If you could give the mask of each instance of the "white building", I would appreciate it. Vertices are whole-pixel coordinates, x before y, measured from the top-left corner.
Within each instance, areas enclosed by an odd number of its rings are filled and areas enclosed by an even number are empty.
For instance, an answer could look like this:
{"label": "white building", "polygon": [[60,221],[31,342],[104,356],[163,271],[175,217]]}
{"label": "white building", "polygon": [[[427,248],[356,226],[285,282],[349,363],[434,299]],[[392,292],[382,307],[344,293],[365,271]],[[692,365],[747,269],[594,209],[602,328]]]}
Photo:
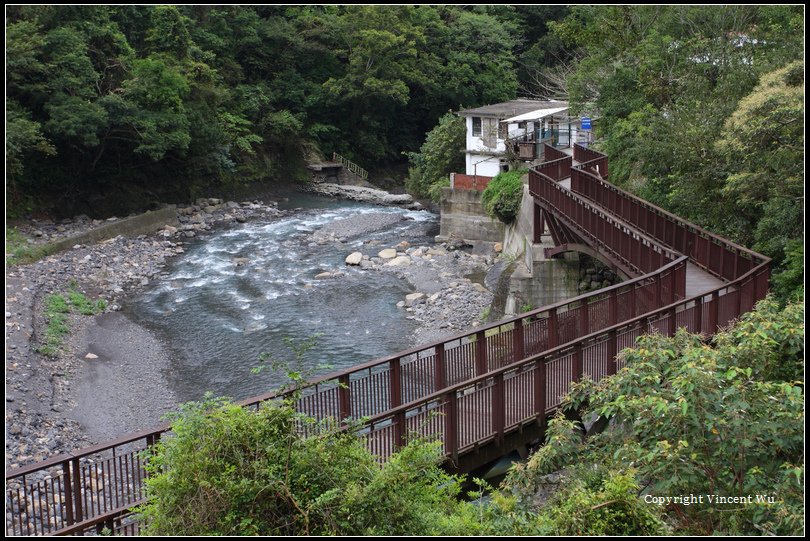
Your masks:
{"label": "white building", "polygon": [[582,130],[580,119],[569,117],[568,102],[518,99],[507,102],[459,111],[458,115],[466,118],[467,133],[466,138],[466,175],[477,177],[492,177],[507,169],[508,158],[512,152],[526,164],[542,160],[543,144],[547,143],[559,148],[571,147],[576,142],[589,141],[589,130]]}

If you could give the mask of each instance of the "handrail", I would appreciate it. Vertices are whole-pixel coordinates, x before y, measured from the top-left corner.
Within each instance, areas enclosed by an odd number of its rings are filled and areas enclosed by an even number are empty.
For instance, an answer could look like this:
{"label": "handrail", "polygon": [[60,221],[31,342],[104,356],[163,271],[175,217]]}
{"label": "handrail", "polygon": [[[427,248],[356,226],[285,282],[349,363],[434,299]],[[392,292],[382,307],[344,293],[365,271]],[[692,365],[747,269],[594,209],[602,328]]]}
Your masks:
{"label": "handrail", "polygon": [[[538,173],[541,173],[551,178],[556,181],[559,181],[570,176],[571,175],[572,157],[562,153],[563,156],[552,160],[548,160],[539,165],[534,168]],[[546,146],[546,156],[548,156],[548,148],[554,148]]]}
{"label": "handrail", "polygon": [[605,213],[586,198],[563,187],[551,178],[533,169],[529,175],[529,185],[531,194],[558,213],[556,217],[564,221],[581,235],[588,238],[594,246],[615,265],[621,268],[630,275],[639,275],[651,272],[663,265],[667,259],[677,259],[680,254],[661,246],[641,232],[628,228],[626,224]]}
{"label": "handrail", "polygon": [[364,169],[355,163],[349,160],[338,153],[334,152],[333,155],[333,161],[337,161],[344,165],[348,170],[357,175],[361,177],[362,179],[367,180],[368,176],[368,172]]}
{"label": "handrail", "polygon": [[[317,418],[332,416],[341,418],[380,414],[389,409],[439,390],[445,386],[514,362],[560,343],[566,343],[582,332],[598,329],[684,296],[687,258],[683,257],[648,275],[509,318],[470,333],[460,333],[445,340],[413,348],[354,367],[350,370],[324,375],[309,382],[297,407]],[[100,463],[113,485],[128,484],[119,479],[123,474],[115,470],[116,457],[140,472],[142,465],[137,455],[140,450],[150,446],[171,429],[167,423],[151,429],[122,436],[117,439],[6,472],[7,489],[13,483],[22,484],[22,492],[34,485],[45,488],[31,492],[30,498],[52,498],[61,491],[71,494],[65,499],[74,503],[71,513],[52,529],[38,532],[27,530],[21,525],[12,525],[13,533],[53,533],[103,513],[100,499],[114,497],[106,493],[87,497],[83,485]],[[362,401],[353,400],[352,392],[392,383],[398,377],[401,385],[398,392],[381,398],[381,406],[359,410]],[[409,381],[420,371],[429,370],[444,362],[444,371],[431,373],[436,383],[419,389],[409,388]],[[285,396],[275,391],[238,402],[245,407],[257,407],[260,403]],[[134,506],[139,500],[143,474],[139,473],[128,496]],[[62,472],[43,481],[35,477],[54,467]],[[318,400],[329,407],[317,409]],[[28,478],[34,478],[33,485],[25,483]]]}
{"label": "handrail", "polygon": [[[478,402],[476,411],[483,411],[486,406],[496,407],[496,396],[501,407],[505,403],[504,388],[497,392],[495,386],[505,387],[506,376],[511,374],[516,379],[524,374],[544,375],[515,386],[521,391],[534,389],[544,395],[550,365],[556,361],[568,361],[568,366],[560,372],[570,371],[577,376],[572,381],[581,379],[588,364],[595,366],[604,361],[600,374],[590,374],[597,379],[615,373],[617,367],[610,364],[621,350],[620,343],[633,341],[626,338],[656,331],[672,336],[678,327],[685,327],[692,332],[711,334],[739,315],[751,309],[756,301],[764,297],[767,290],[768,270],[767,263],[762,263],[733,282],[687,299],[682,299],[607,328],[581,337],[576,340],[528,357],[522,361],[458,383],[369,419],[368,423],[372,428],[388,422],[395,423],[416,416],[425,417],[424,411],[432,411],[443,414],[445,431],[450,427],[458,427],[459,400],[482,394],[486,400]],[[534,397],[518,396],[512,406],[519,410],[523,399],[523,409],[529,414],[516,417],[511,424],[505,424],[501,415],[492,415],[493,424],[488,435],[489,440],[528,421],[533,422],[542,421],[546,414],[559,406],[563,392],[549,405],[547,400],[540,401],[544,407],[540,407]],[[460,444],[457,448],[445,449],[446,456],[453,457],[466,447]],[[445,441],[457,441],[459,437],[447,437],[445,432]],[[475,443],[480,444],[483,440],[479,437]]]}
{"label": "handrail", "polygon": [[667,246],[690,257],[695,264],[722,279],[732,280],[748,271],[759,263],[769,263],[770,259],[721,237],[635,196],[621,189],[588,171],[574,168],[572,171],[571,190],[595,202],[618,218],[643,230],[650,236]]}

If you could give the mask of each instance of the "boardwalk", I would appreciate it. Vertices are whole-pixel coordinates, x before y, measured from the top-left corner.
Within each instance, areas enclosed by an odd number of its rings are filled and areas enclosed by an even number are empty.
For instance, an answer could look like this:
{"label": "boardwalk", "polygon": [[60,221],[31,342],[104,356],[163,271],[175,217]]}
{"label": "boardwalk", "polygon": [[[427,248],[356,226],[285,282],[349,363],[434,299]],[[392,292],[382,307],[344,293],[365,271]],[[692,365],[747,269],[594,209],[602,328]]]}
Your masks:
{"label": "boardwalk", "polygon": [[[623,270],[631,280],[371,362],[309,382],[296,409],[316,419],[364,419],[358,434],[383,461],[413,433],[441,439],[450,466],[465,472],[542,436],[547,416],[553,413],[572,383],[587,375],[596,380],[621,369],[616,354],[645,332],[672,334],[680,327],[710,335],[750,308],[767,293],[770,260],[706,231],[609,184],[607,156],[576,145],[572,156],[551,147],[545,148],[547,161],[530,171],[530,190],[535,202],[535,224],[546,224],[560,251],[577,248],[591,251]],[[138,524],[129,510],[142,499],[144,469],[138,451],[154,444],[169,428],[162,426],[6,473],[6,533],[15,535],[88,533],[107,527],[117,533],[135,533]],[[271,393],[242,402],[245,407],[256,407],[283,394]]]}

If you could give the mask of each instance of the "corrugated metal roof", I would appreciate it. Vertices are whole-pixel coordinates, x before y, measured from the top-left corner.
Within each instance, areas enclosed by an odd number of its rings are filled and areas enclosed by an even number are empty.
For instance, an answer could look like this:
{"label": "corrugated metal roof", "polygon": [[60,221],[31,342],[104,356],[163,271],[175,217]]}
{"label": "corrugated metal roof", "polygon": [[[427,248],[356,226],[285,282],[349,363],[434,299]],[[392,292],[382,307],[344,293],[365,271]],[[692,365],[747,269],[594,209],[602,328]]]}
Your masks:
{"label": "corrugated metal roof", "polygon": [[505,118],[520,115],[541,109],[548,109],[558,107],[568,108],[568,103],[563,101],[551,101],[524,99],[518,99],[516,100],[469,109],[459,111],[458,114],[462,116],[475,116]]}
{"label": "corrugated metal roof", "polygon": [[540,119],[563,111],[567,111],[568,106],[563,107],[539,109],[503,120],[502,122],[516,122]]}

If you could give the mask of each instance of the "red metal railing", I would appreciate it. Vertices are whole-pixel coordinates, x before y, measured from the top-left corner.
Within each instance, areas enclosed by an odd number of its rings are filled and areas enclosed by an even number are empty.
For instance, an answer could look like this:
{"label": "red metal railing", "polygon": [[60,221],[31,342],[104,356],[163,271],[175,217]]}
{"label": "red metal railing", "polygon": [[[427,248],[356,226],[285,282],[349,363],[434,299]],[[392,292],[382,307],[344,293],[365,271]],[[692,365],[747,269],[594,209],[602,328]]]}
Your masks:
{"label": "red metal railing", "polygon": [[444,443],[444,453],[454,461],[461,454],[497,439],[528,424],[540,422],[557,408],[573,382],[587,375],[596,380],[615,373],[623,364],[615,358],[621,349],[632,346],[640,335],[652,332],[673,335],[677,328],[684,327],[691,332],[712,333],[752,307],[755,300],[765,296],[769,274],[766,263],[752,270],[734,282],[693,298],[680,300],[624,322],[586,335],[523,360],[456,384],[370,419],[363,433],[372,449],[385,456],[402,443],[406,430],[428,437],[440,437]]}
{"label": "red metal railing", "polygon": [[580,163],[578,167],[591,172],[605,179],[609,177],[608,164],[608,159],[606,155],[594,150],[575,143],[574,148],[574,159]]}
{"label": "red metal railing", "polygon": [[553,161],[564,158],[569,157],[569,155],[562,151],[547,143],[544,143],[544,159],[546,162]]}
{"label": "red metal railing", "polygon": [[[534,170],[551,178],[556,181],[558,181],[568,177],[571,175],[572,157],[564,154],[563,156],[550,161],[547,161],[535,167]],[[547,145],[548,148],[554,148]],[[547,152],[546,157],[550,154]]]}
{"label": "red metal railing", "polygon": [[626,192],[593,174],[585,170],[574,168],[571,172],[571,190],[589,199],[625,222],[644,231],[646,235],[680,253],[688,256],[692,262],[718,277],[727,280],[733,280],[759,265],[771,261],[763,256],[705,230],[679,217]]}
{"label": "red metal railing", "polygon": [[[416,348],[354,367],[348,371],[330,374],[311,381],[298,402],[298,410],[318,419],[333,417],[338,419],[377,416],[400,405],[418,400],[444,388],[514,363],[530,355],[572,340],[581,334],[595,331],[684,297],[687,259],[683,257],[646,276],[532,311],[443,341]],[[138,453],[159,439],[170,427],[163,425],[109,442],[7,472],[7,507],[17,519],[6,525],[7,533],[17,535],[68,533],[106,527],[113,531],[133,527],[132,519],[122,512],[121,506],[131,507],[141,500],[145,473]],[[272,392],[241,402],[245,406],[256,407],[262,402],[281,396]],[[408,425],[404,422],[387,427],[396,442]],[[380,442],[370,441],[370,448],[377,453],[382,448]]]}
{"label": "red metal railing", "polygon": [[[651,272],[672,260],[677,259],[680,255],[671,250],[660,246],[641,232],[628,227],[624,222],[604,212],[585,198],[565,188],[551,178],[544,175],[536,169],[529,172],[529,185],[531,194],[549,211],[579,234],[589,240],[590,244],[612,262],[630,275],[640,275]],[[572,176],[579,170],[573,167]]]}

